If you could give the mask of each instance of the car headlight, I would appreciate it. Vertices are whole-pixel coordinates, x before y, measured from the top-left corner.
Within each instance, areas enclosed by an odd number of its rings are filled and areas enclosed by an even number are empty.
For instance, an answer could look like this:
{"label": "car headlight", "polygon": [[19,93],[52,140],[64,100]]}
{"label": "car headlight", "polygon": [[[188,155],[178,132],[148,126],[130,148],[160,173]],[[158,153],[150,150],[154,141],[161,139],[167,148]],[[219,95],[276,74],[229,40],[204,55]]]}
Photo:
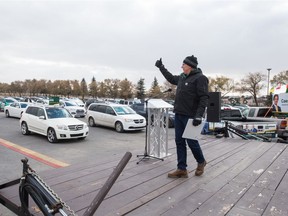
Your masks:
{"label": "car headlight", "polygon": [[60,130],[68,130],[68,126],[66,125],[57,125],[57,128]]}
{"label": "car headlight", "polygon": [[133,119],[125,119],[125,122],[133,122]]}

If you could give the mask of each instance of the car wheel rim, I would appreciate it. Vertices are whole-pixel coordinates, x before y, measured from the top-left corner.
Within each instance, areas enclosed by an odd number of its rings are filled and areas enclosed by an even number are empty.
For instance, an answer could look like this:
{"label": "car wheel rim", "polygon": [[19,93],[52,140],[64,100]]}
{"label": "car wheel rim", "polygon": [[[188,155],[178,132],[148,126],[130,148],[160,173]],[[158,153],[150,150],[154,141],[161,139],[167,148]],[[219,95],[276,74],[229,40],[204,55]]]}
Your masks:
{"label": "car wheel rim", "polygon": [[117,123],[116,126],[116,130],[117,132],[121,132],[123,130],[122,127],[121,123]]}
{"label": "car wheel rim", "polygon": [[89,126],[93,127],[92,126],[94,125],[94,121],[91,117],[89,120]]}
{"label": "car wheel rim", "polygon": [[48,140],[50,142],[54,142],[55,140],[55,136],[54,131],[50,129],[48,132],[48,136],[47,134]]}
{"label": "car wheel rim", "polygon": [[26,134],[27,130],[27,127],[25,123],[23,123],[21,129],[22,127],[22,134]]}

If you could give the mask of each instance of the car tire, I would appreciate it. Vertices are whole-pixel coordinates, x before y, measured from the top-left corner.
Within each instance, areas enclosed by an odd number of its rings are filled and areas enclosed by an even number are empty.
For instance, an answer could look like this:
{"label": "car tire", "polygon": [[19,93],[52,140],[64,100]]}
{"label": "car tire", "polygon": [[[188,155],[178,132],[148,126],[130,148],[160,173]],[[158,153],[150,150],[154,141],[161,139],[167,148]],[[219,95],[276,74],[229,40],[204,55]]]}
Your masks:
{"label": "car tire", "polygon": [[5,115],[7,118],[10,117],[9,111],[7,109],[5,112]]}
{"label": "car tire", "polygon": [[47,138],[50,143],[54,143],[58,142],[58,141],[55,130],[52,128],[48,128],[47,133]]}
{"label": "car tire", "polygon": [[29,135],[30,133],[29,128],[28,130],[28,126],[26,122],[22,122],[21,125],[21,131],[23,135]]}
{"label": "car tire", "polygon": [[118,122],[115,123],[115,129],[118,133],[122,133],[124,131],[123,124],[122,123],[118,121]]}
{"label": "car tire", "polygon": [[91,117],[89,117],[88,122],[88,123],[90,127],[94,127],[95,126],[95,122],[93,118]]}

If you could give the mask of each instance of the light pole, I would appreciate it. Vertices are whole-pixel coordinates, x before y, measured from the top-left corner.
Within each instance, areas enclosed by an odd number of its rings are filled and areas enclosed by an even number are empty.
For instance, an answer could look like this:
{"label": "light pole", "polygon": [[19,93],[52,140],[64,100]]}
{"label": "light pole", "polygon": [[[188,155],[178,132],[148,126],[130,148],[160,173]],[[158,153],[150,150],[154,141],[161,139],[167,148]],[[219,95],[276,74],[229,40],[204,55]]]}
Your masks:
{"label": "light pole", "polygon": [[267,91],[267,95],[271,95],[269,93],[269,88],[270,78],[270,74],[271,68],[267,68],[268,74],[268,80]]}

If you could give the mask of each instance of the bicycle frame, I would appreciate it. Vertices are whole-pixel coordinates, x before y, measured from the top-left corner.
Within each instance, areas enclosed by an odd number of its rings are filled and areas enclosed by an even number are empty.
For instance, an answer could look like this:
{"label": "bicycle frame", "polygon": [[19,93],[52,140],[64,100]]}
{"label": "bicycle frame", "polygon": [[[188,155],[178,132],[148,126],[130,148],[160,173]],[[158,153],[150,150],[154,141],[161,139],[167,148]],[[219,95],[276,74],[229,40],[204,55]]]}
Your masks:
{"label": "bicycle frame", "polygon": [[63,209],[63,206],[59,201],[47,188],[33,172],[29,172],[29,169],[31,169],[28,164],[28,159],[26,158],[22,160],[21,160],[23,164],[23,174],[20,180],[19,191],[19,195],[21,203],[21,210],[23,214],[29,216],[31,215],[28,208],[29,204],[29,194],[31,197],[40,209],[45,216],[52,216],[56,214],[57,213],[59,213],[64,216],[68,216],[67,215]]}

